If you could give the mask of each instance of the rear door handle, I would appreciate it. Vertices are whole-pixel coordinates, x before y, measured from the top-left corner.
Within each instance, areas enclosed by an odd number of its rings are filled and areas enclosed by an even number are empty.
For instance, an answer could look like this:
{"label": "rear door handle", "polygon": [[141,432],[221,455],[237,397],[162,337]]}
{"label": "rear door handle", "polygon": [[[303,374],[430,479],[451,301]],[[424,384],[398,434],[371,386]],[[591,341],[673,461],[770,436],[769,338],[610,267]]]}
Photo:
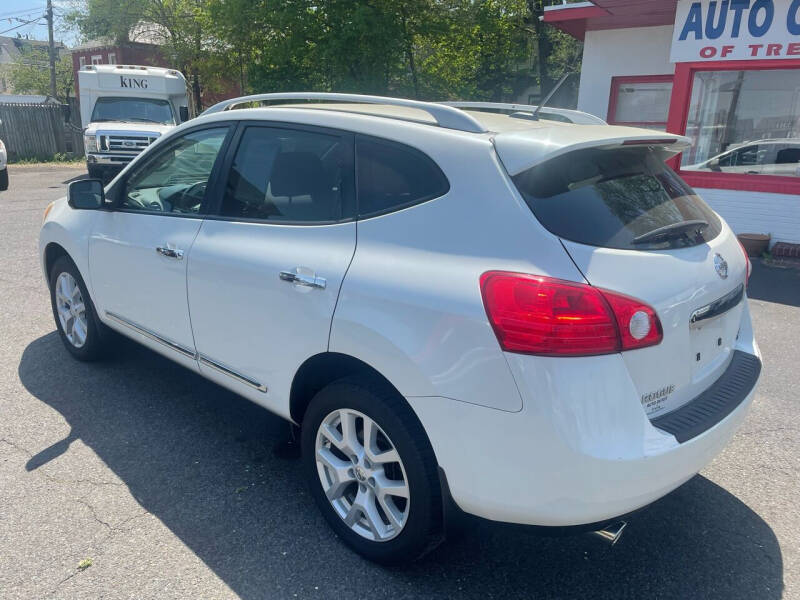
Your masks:
{"label": "rear door handle", "polygon": [[279,274],[279,278],[283,281],[290,282],[298,285],[320,289],[325,289],[327,283],[325,278],[299,273],[295,271],[281,271]]}
{"label": "rear door handle", "polygon": [[178,260],[182,260],[184,256],[184,252],[183,250],[171,247],[167,246],[168,247],[157,247],[156,252],[165,257],[174,259]]}

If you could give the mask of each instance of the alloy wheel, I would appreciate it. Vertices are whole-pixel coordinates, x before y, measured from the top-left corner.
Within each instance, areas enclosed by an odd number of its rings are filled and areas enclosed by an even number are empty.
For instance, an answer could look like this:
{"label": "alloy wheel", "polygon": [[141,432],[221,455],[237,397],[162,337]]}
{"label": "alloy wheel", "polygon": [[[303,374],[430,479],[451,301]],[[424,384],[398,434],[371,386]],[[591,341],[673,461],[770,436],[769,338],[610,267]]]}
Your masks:
{"label": "alloy wheel", "polygon": [[67,339],[75,348],[82,348],[86,342],[88,328],[85,303],[78,284],[74,277],[69,272],[61,272],[56,280],[55,293],[57,314],[64,334]]}
{"label": "alloy wheel", "polygon": [[318,473],[325,495],[338,515],[354,532],[367,539],[379,542],[389,541],[399,535],[408,520],[410,501],[410,491],[404,465],[396,448],[386,433],[367,415],[353,409],[337,409],[327,415],[318,428],[315,445],[315,459]]}

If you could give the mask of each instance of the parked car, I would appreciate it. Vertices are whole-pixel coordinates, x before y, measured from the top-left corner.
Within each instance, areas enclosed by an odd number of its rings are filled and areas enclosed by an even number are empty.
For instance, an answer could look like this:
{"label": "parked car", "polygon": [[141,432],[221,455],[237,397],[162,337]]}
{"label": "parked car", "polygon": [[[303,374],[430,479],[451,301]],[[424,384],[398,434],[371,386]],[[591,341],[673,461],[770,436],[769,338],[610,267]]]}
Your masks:
{"label": "parked car", "polygon": [[[460,511],[493,521],[603,532],[615,540],[620,517],[660,498],[692,477],[719,453],[744,419],[762,366],[745,296],[750,264],[729,227],[663,161],[687,147],[687,138],[640,129],[534,120],[402,99],[298,92],[227,101],[165,135],[141,154],[105,189],[96,179],[72,182],[68,197],[49,206],[40,235],[40,252],[58,332],[68,352],[81,361],[104,357],[115,330],[300,426],[304,469],[313,497],[330,526],[351,548],[375,561],[392,562],[415,559],[442,541],[444,515]],[[235,109],[261,100],[285,105]]]}
{"label": "parked car", "polygon": [[[0,138],[0,191],[4,191],[8,189],[9,185],[9,180],[7,164],[7,151],[4,142]],[[2,125],[2,121],[0,121],[0,125]]]}
{"label": "parked car", "polygon": [[726,151],[698,164],[683,167],[684,170],[773,175],[794,176],[800,175],[800,139],[765,139],[736,145]]}

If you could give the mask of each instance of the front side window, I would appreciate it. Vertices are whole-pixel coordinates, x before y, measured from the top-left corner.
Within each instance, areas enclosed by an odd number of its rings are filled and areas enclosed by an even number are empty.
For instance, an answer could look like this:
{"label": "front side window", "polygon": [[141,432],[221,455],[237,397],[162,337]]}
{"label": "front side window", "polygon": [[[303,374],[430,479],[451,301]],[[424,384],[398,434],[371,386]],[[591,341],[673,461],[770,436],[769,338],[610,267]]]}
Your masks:
{"label": "front side window", "polygon": [[650,148],[588,149],[566,153],[512,177],[522,196],[543,226],[559,237],[592,246],[636,250],[658,250],[699,245],[716,237],[721,230],[721,223],[712,210]]}
{"label": "front side window", "polygon": [[206,188],[219,152],[228,131],[228,127],[222,127],[189,133],[170,143],[167,148],[139,168],[134,170],[126,182],[120,205],[124,209],[163,213],[173,213],[193,215],[199,214],[205,195]]}
{"label": "front side window", "polygon": [[96,101],[91,118],[91,122],[103,122],[114,121],[123,122],[154,123],[172,125],[176,123],[170,102],[161,99],[143,98],[109,97],[101,97]]}
{"label": "front side window", "polygon": [[221,211],[222,216],[249,220],[253,219],[274,222],[329,222],[353,217],[352,147],[347,138],[325,133],[269,127],[248,127],[242,135],[228,179]]}
{"label": "front side window", "polygon": [[682,154],[682,169],[686,171],[788,176],[800,178],[800,69],[776,69],[753,71],[700,71],[694,73],[691,100],[686,133],[692,140],[692,147]]}
{"label": "front side window", "polygon": [[401,144],[359,136],[356,146],[359,215],[366,216],[398,209],[441,196],[448,192],[449,184],[445,176],[436,164],[422,152]]}

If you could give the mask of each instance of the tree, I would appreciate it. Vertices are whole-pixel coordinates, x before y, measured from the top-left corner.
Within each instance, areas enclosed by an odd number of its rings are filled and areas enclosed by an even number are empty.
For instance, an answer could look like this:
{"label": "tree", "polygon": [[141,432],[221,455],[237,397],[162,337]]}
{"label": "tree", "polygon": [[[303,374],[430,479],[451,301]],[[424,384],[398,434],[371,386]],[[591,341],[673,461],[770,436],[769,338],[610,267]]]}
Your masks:
{"label": "tree", "polygon": [[532,78],[528,60],[530,56],[530,39],[524,27],[526,6],[523,0],[452,0],[440,3],[444,9],[438,15],[441,20],[426,36],[418,41],[426,98],[468,99],[501,101],[515,96],[519,89],[526,86]]}
{"label": "tree", "polygon": [[217,40],[214,34],[214,24],[210,21],[209,0],[127,0],[123,2],[116,0],[86,0],[85,5],[69,14],[67,20],[77,26],[85,37],[108,37],[119,43],[129,41],[134,30],[138,35],[161,44],[166,55],[189,79],[196,110],[202,109],[201,88],[201,78],[210,72],[208,63],[215,63],[214,48]]}
{"label": "tree", "polygon": [[238,82],[242,92],[315,90],[404,95],[418,98],[510,100],[538,80],[544,90],[580,56],[578,43],[541,22],[542,0],[130,0],[121,4],[116,0],[85,0],[85,9],[71,18],[86,36],[110,35],[122,42],[132,31],[152,27],[151,35],[160,36],[170,59],[189,77],[198,107],[200,88],[209,86],[222,72]]}
{"label": "tree", "polygon": [[[528,13],[525,19],[526,27],[536,44],[535,53],[539,83],[543,95],[548,93],[558,79],[565,73],[578,73],[581,67],[582,43],[568,35],[543,22],[545,0],[526,0]],[[549,104],[558,106],[558,99],[571,98],[576,97],[578,82],[574,77],[565,83],[561,90]]]}
{"label": "tree", "polygon": [[[10,81],[16,92],[43,95],[50,95],[49,61],[47,48],[34,47],[29,49],[24,48],[11,67],[9,76]],[[63,103],[67,102],[74,85],[74,78],[72,60],[69,54],[64,54],[56,61],[56,77],[57,99]]]}

